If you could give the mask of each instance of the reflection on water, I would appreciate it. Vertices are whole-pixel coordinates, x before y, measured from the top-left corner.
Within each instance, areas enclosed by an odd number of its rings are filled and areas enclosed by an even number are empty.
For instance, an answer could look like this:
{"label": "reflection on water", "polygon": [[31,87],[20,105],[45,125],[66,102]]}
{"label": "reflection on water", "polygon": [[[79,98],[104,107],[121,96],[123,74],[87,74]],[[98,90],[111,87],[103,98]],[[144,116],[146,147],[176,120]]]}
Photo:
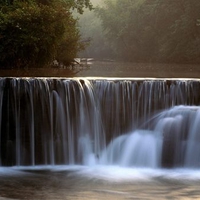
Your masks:
{"label": "reflection on water", "polygon": [[17,69],[0,69],[0,77],[141,77],[174,78],[199,78],[200,69],[199,65],[177,64],[143,63],[121,62],[96,61],[95,61],[91,65],[87,65],[83,67],[77,66],[73,68],[70,67],[66,69],[62,68],[39,68]]}
{"label": "reflection on water", "polygon": [[131,199],[200,199],[200,171],[196,170],[186,170],[178,169],[174,170],[130,169],[115,167],[76,167],[71,167],[41,168],[37,167],[27,168],[0,168],[0,199],[33,199],[37,200],[42,199],[77,199],[84,200],[89,199],[93,200],[106,199],[112,200]]}

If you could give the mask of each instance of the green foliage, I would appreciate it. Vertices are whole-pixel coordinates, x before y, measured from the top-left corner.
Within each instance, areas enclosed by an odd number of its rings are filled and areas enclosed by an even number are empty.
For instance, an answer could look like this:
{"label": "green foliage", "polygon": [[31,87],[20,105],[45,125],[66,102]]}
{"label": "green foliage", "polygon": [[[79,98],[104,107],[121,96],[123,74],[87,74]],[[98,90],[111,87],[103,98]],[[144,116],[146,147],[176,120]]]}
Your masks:
{"label": "green foliage", "polygon": [[105,0],[105,5],[97,9],[100,17],[110,45],[118,58],[138,62],[166,62],[189,63],[200,63],[200,28],[199,24],[200,16],[200,1],[196,0],[176,0],[172,1],[162,0],[136,0],[132,1],[128,0]]}
{"label": "green foliage", "polygon": [[84,8],[87,8],[92,9],[92,5],[90,1],[91,0],[74,0],[76,1],[72,0],[66,0],[67,3],[69,3],[70,7],[74,8],[72,9],[77,9],[78,11],[78,12],[82,14],[84,10]]}
{"label": "green foliage", "polygon": [[79,31],[73,23],[75,21],[70,21],[72,22],[71,26],[70,26],[69,22],[67,27],[66,25],[65,33],[63,39],[59,44],[57,51],[57,54],[56,59],[60,62],[67,66],[68,65],[69,65],[72,60],[76,57],[77,53],[78,52],[84,49],[84,45],[81,41],[80,43],[80,36]]}
{"label": "green foliage", "polygon": [[73,1],[65,1],[43,0],[20,0],[15,0],[12,2],[4,1],[0,3],[0,67],[39,67],[48,65],[56,58],[60,60],[63,59],[65,63],[70,63],[70,62],[79,50],[81,45],[79,40],[80,36],[77,27],[76,20],[72,17],[71,8],[76,8],[80,11],[81,6],[89,7],[88,1],[77,1],[76,6]]}

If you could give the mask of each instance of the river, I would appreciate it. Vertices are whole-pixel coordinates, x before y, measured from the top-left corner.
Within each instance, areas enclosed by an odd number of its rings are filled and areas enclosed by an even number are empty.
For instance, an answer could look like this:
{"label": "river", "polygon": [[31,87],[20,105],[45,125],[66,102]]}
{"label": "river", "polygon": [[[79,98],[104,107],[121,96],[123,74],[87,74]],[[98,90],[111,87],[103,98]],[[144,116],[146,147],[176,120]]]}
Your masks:
{"label": "river", "polygon": [[[187,169],[187,166],[181,169],[149,168],[125,168],[108,164],[104,165],[95,164],[91,166],[56,166],[10,167],[0,167],[0,200],[9,200],[14,199],[21,200],[25,199],[30,200],[42,200],[46,199],[59,200],[87,200],[85,199],[97,200],[106,199],[111,200],[134,199],[152,200],[159,199],[179,199],[183,200],[200,198],[200,169]],[[75,67],[75,72],[70,75],[66,69],[57,69],[52,72],[49,69],[32,71],[30,70],[19,71],[5,70],[0,71],[0,76],[4,77],[15,76],[25,76],[66,77],[70,76],[83,77],[91,76],[96,77],[145,77],[160,78],[184,78],[179,82],[173,83],[169,91],[168,86],[171,82],[166,80],[166,92],[171,91],[166,96],[162,93],[158,93],[156,89],[161,86],[164,88],[162,80],[160,84],[150,82],[142,84],[138,82],[138,87],[142,93],[147,94],[144,98],[140,99],[141,95],[136,95],[136,101],[139,105],[146,102],[146,105],[159,105],[163,102],[167,102],[169,96],[172,95],[172,104],[180,99],[180,105],[187,95],[190,97],[193,93],[194,99],[190,102],[188,99],[190,105],[195,102],[199,105],[198,87],[199,83],[194,83],[194,92],[188,93],[191,89],[191,83],[187,84],[183,80],[187,78],[199,78],[199,67],[184,65],[180,66],[170,65],[162,65],[128,64],[124,65],[111,62],[103,65],[98,64],[86,67],[80,70]],[[2,126],[8,132],[2,131],[5,137],[1,137],[2,147],[1,151],[2,157],[6,163],[4,152],[10,159],[10,147],[5,145],[4,141],[8,141],[8,145],[15,147],[15,136],[18,132],[15,133],[11,128],[15,126],[7,126],[8,119],[10,119],[10,124],[16,123],[15,127],[19,127],[18,121],[18,117],[12,119],[19,114],[19,108],[23,107],[20,113],[22,116],[19,121],[23,125],[33,121],[33,113],[35,113],[35,121],[42,126],[41,111],[47,109],[50,114],[53,110],[52,105],[59,105],[60,97],[65,97],[71,95],[62,95],[61,89],[57,91],[53,90],[52,95],[48,94],[49,90],[38,90],[32,88],[37,84],[40,89],[49,85],[40,83],[40,80],[34,81],[22,80],[14,79],[12,84],[13,88],[24,82],[24,89],[32,91],[20,96],[25,100],[18,98],[11,98],[12,100],[3,99],[7,95],[12,97],[25,90],[9,90],[10,94],[2,92],[2,110],[5,108],[4,113],[6,117]],[[77,110],[83,113],[81,108],[93,108],[92,106],[86,106],[85,98],[81,98],[83,103],[79,105],[80,99],[77,98]],[[113,81],[106,86],[106,90],[116,92],[120,87]],[[21,147],[21,143],[18,139],[18,144],[21,153],[17,154],[20,163],[22,158],[27,157]],[[110,93],[105,91],[102,96],[108,98],[106,102],[110,102],[109,106],[104,108],[106,112],[114,103],[109,101]],[[30,132],[27,140],[34,135],[33,126],[29,126],[21,130]],[[74,90],[74,94],[85,92],[82,88],[83,80],[79,80],[77,85],[81,90]],[[38,93],[41,98],[46,95],[50,103],[48,108],[38,97]],[[80,124],[82,128],[87,125],[86,113],[81,118]],[[93,94],[89,82],[85,79],[85,86],[90,87],[86,96]],[[27,158],[34,157],[35,143],[31,142],[31,155]],[[159,102],[163,97],[166,101],[159,103],[149,100],[150,95]],[[127,95],[127,89],[131,81],[124,84],[124,96]],[[6,108],[11,108],[13,105],[17,107],[13,111],[15,115],[10,112],[6,112]],[[87,113],[93,115],[88,122],[95,121],[97,115],[92,112]],[[58,125],[62,120],[59,116],[63,116],[63,112],[55,118]],[[174,90],[175,86],[179,88],[186,89],[186,92],[180,93],[181,89]],[[56,134],[60,137],[59,131],[61,126],[55,126],[57,129]],[[32,103],[38,99],[39,102],[35,108]],[[113,108],[113,112],[120,110],[117,105]],[[58,111],[63,111],[63,107],[55,106]],[[106,119],[111,119],[109,113],[105,112]],[[118,119],[113,126],[119,124],[121,118],[116,118]],[[55,120],[53,111],[50,120]],[[173,134],[176,127],[170,126]],[[23,113],[25,104],[29,108]],[[177,148],[181,152],[185,152],[184,148]],[[149,90],[155,84],[155,91]],[[192,112],[197,110],[197,108],[189,108]],[[178,117],[174,119],[179,122],[180,116],[179,112]],[[122,105],[127,105],[122,97]],[[195,130],[200,130],[197,122]],[[7,132],[10,133],[11,138],[7,138]],[[185,145],[183,138],[181,136],[181,142]],[[175,91],[179,92],[177,95],[173,96]],[[41,150],[38,150],[40,154],[45,153]],[[143,106],[149,112],[148,106]],[[191,156],[197,155],[197,150]],[[27,119],[27,113],[29,114],[30,120]],[[166,119],[170,123],[171,117]],[[46,141],[46,148],[50,144]],[[60,80],[56,86],[60,86]],[[83,95],[79,95],[79,97],[86,97]],[[94,98],[91,98],[91,105]],[[107,123],[110,120],[103,120]],[[121,94],[121,89],[117,94]],[[60,150],[64,151],[66,149],[62,148]],[[117,115],[111,113],[114,117]],[[75,125],[71,127],[74,130]],[[66,122],[71,120],[63,120]],[[77,156],[74,152],[73,156]],[[74,107],[69,105],[69,108]],[[12,138],[13,144],[11,142]]]}
{"label": "river", "polygon": [[0,168],[0,199],[15,199],[42,200],[46,199],[59,200],[85,200],[87,199],[96,200],[109,199],[107,200],[140,199],[144,200],[181,199],[200,199],[200,171],[175,169],[171,170],[161,170],[129,168],[122,168],[115,166],[97,166],[93,167],[67,166],[58,166],[56,167],[36,167],[18,168],[14,167],[10,168]]}
{"label": "river", "polygon": [[94,61],[88,65],[81,66],[77,65],[73,68],[41,68],[33,69],[35,68],[18,69],[12,68],[14,69],[0,69],[0,77],[139,77],[146,78],[144,77],[155,78],[199,78],[200,70],[199,65],[179,64],[166,64],[156,63],[158,64],[150,63],[142,63],[120,62],[96,61]]}

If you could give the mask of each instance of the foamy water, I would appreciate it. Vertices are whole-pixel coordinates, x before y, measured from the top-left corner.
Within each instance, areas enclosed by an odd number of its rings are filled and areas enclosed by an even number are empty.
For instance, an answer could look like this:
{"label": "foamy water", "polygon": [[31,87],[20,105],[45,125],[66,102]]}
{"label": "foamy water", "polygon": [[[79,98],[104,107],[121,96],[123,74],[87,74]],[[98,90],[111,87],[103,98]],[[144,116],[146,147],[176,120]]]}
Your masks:
{"label": "foamy water", "polygon": [[160,169],[138,168],[125,168],[117,166],[102,166],[98,165],[89,167],[75,165],[77,166],[45,166],[23,167],[0,168],[0,199],[21,199],[38,200],[42,199],[63,200],[80,200],[96,199],[101,200],[106,199],[113,200],[136,199],[154,200],[157,199],[187,199],[200,198],[200,170],[186,169]]}
{"label": "foamy water", "polygon": [[140,168],[131,168],[115,166],[105,166],[101,165],[87,166],[72,165],[72,166],[67,165],[65,166],[43,166],[21,167],[0,167],[0,176],[19,176],[23,175],[25,176],[31,173],[36,173],[39,171],[47,171],[51,173],[55,173],[59,172],[60,173],[67,174],[68,176],[79,177],[96,180],[101,180],[111,182],[121,182],[132,181],[130,182],[139,181],[152,181],[158,178],[161,179],[166,179],[182,181],[200,181],[200,170],[194,169],[179,168],[171,169],[162,169]]}

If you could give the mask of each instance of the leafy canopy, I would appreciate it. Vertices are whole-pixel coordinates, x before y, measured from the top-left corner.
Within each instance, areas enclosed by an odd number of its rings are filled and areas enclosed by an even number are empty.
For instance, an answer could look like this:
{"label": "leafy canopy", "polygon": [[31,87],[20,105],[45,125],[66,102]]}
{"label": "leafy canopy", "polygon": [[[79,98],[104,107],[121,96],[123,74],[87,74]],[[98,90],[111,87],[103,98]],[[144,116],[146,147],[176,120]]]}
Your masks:
{"label": "leafy canopy", "polygon": [[76,9],[81,13],[85,7],[91,8],[90,0],[79,0],[75,1],[69,0],[17,0],[1,0],[0,3],[0,67],[36,67],[47,66],[55,59],[63,59],[64,64],[69,64],[78,51],[82,48],[82,44],[80,42],[80,35],[78,30],[76,21],[72,15],[72,9]]}
{"label": "leafy canopy", "polygon": [[98,9],[98,13],[102,21],[102,25],[106,33],[107,40],[118,58],[138,62],[165,62],[188,63],[200,63],[200,6],[200,0],[175,0],[171,1],[165,0],[136,0],[132,1],[128,0],[104,0],[104,6]]}

